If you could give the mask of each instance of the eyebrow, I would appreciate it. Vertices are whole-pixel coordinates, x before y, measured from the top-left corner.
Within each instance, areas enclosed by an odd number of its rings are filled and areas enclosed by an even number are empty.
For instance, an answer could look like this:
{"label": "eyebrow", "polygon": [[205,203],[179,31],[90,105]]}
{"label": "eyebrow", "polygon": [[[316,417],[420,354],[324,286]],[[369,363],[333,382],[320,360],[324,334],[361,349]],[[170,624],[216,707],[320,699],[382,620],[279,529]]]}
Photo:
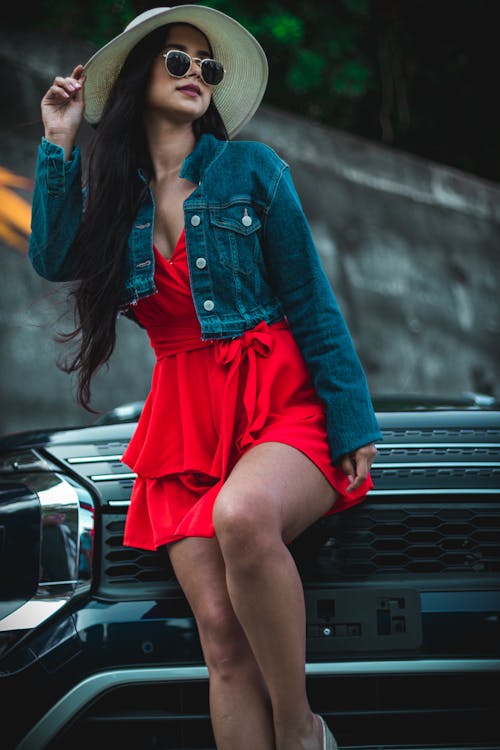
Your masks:
{"label": "eyebrow", "polygon": [[[187,52],[187,48],[185,45],[173,43],[169,43],[165,45],[165,49],[168,48],[177,49],[181,51]],[[201,57],[211,57],[210,51],[199,49],[196,54]]]}

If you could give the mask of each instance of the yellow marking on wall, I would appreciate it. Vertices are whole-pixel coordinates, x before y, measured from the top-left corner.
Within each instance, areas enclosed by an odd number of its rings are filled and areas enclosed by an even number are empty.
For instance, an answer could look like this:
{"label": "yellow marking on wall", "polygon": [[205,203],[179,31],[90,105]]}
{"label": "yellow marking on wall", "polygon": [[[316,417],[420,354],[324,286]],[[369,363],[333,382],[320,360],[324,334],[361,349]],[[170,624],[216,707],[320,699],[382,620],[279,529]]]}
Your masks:
{"label": "yellow marking on wall", "polygon": [[32,190],[33,186],[33,180],[18,175],[0,166],[0,241],[22,252],[26,253],[28,249],[28,241],[30,233],[31,215],[31,203],[26,200],[16,193],[13,189]]}

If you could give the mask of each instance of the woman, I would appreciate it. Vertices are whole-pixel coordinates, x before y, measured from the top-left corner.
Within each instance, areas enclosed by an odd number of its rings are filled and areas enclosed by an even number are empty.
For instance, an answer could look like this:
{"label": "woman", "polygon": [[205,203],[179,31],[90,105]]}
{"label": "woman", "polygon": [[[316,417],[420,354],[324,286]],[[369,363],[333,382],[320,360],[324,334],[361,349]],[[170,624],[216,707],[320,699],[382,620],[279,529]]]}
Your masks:
{"label": "woman", "polygon": [[[68,77],[56,77],[41,103],[46,135],[40,147],[34,198],[30,258],[38,273],[54,281],[73,280],[78,326],[67,338],[79,337],[80,349],[66,370],[79,372],[79,400],[89,409],[91,376],[114,351],[116,314],[124,313],[146,329],[157,357],[150,391],[136,431],[122,459],[137,473],[125,530],[125,544],[153,550],[166,544],[176,574],[195,615],[209,675],[212,724],[218,750],[316,750],[337,747],[323,718],[311,712],[305,689],[305,619],[302,586],[287,544],[318,518],[361,502],[372,487],[369,471],[380,434],[359,360],[321,264],[286,164],[266,145],[228,140],[251,118],[262,98],[268,75],[266,58],[258,42],[234,20],[213,9],[194,5],[148,10]],[[96,127],[82,198],[80,156],[75,140],[83,116]]]}

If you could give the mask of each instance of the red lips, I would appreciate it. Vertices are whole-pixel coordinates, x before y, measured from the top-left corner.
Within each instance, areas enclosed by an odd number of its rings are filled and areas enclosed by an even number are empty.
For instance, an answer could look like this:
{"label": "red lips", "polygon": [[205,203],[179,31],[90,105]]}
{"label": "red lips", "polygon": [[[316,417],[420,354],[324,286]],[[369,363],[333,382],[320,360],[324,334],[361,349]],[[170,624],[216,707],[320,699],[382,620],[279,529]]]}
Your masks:
{"label": "red lips", "polygon": [[201,92],[200,88],[196,85],[192,84],[188,84],[188,85],[180,87],[178,87],[180,91],[181,90],[186,91],[190,91],[199,95],[201,94]]}

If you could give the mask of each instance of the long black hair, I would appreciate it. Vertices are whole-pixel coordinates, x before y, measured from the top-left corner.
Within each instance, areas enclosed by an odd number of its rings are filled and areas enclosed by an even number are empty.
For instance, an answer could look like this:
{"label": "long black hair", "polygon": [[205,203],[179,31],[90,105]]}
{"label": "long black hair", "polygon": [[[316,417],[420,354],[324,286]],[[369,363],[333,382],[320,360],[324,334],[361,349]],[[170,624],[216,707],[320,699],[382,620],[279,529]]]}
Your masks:
{"label": "long black hair", "polygon": [[[87,203],[78,232],[70,251],[78,259],[79,269],[76,284],[69,294],[73,301],[75,313],[75,329],[60,335],[57,340],[62,344],[77,340],[78,350],[71,359],[58,362],[58,367],[67,373],[78,373],[77,400],[88,412],[99,413],[90,406],[92,377],[102,365],[108,363],[116,343],[116,323],[118,314],[124,303],[124,288],[127,275],[127,241],[138,208],[148,188],[138,174],[138,169],[150,170],[151,162],[143,121],[144,98],[153,62],[164,46],[168,26],[163,26],[151,33],[137,44],[129,54],[116,80],[90,144],[86,161]],[[207,112],[192,124],[196,140],[204,133],[210,133],[221,140],[228,140],[228,132],[212,100]]]}

